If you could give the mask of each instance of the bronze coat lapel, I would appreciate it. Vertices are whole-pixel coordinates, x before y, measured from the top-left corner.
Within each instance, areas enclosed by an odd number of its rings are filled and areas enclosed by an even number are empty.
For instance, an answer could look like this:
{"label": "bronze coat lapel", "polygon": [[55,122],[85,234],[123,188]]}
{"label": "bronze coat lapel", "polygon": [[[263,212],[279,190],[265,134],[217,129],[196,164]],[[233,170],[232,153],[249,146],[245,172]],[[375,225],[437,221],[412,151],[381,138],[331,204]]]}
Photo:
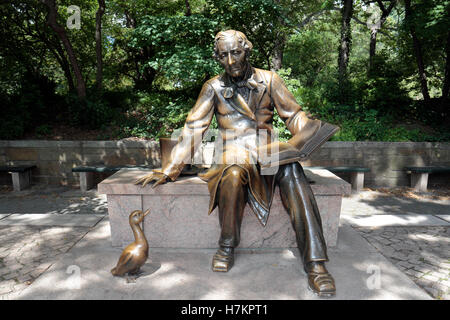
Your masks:
{"label": "bronze coat lapel", "polygon": [[255,113],[264,94],[266,90],[266,88],[265,84],[261,81],[257,81],[257,87],[254,89],[250,91],[248,107],[253,111],[251,112]]}
{"label": "bronze coat lapel", "polygon": [[[235,110],[249,118],[256,121],[256,117],[254,112],[256,111],[256,107],[261,99],[266,87],[262,83],[258,83],[256,88],[250,91],[249,99],[249,103],[247,104],[244,99],[237,91],[234,87],[229,81],[224,74],[220,82],[223,88],[221,92],[222,95],[226,100]],[[229,94],[231,89],[232,95]]]}

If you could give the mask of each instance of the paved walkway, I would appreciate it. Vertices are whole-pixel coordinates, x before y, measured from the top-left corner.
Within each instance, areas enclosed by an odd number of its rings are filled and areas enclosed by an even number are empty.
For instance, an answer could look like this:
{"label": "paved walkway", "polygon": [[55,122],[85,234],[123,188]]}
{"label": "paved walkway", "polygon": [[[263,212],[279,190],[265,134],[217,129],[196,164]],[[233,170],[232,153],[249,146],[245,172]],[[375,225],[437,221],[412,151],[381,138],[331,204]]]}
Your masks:
{"label": "paved walkway", "polygon": [[418,193],[405,189],[409,197],[395,196],[391,193],[385,193],[374,191],[364,191],[343,199],[342,210],[342,219],[350,223],[355,230],[384,256],[431,296],[436,299],[450,300],[450,201],[445,197],[438,198],[432,193]]}
{"label": "paved walkway", "polygon": [[368,228],[356,228],[364,238],[403,272],[409,276],[413,281],[429,293],[434,299],[441,299],[450,300],[450,230],[449,226],[435,227],[428,226],[410,227],[388,227]]}
{"label": "paved walkway", "polygon": [[[106,198],[93,191],[83,194],[76,190],[64,187],[48,188],[34,186],[30,190],[14,193],[7,190],[0,193],[0,299],[10,299],[29,287],[38,279],[43,278],[42,284],[49,268],[73,254],[79,246],[85,246],[94,239],[100,223],[107,224]],[[402,273],[412,280],[430,296],[436,299],[450,300],[450,201],[413,198],[396,197],[371,191],[365,191],[343,199],[342,221],[344,225],[343,230],[350,225],[375,251],[380,253]],[[341,247],[355,243],[355,239],[346,242],[347,233],[342,236]],[[341,259],[337,250],[330,250],[335,259]],[[266,258],[276,261],[278,253]],[[110,255],[113,261],[120,252],[115,252]],[[281,292],[279,296],[272,296],[267,298],[283,299]],[[211,254],[207,253],[202,259],[209,259]],[[280,252],[282,256],[293,254]],[[340,270],[336,269],[335,273],[339,276]],[[254,259],[260,259],[261,255],[257,255]],[[277,266],[285,269],[287,265]],[[376,296],[367,294],[368,298]]]}

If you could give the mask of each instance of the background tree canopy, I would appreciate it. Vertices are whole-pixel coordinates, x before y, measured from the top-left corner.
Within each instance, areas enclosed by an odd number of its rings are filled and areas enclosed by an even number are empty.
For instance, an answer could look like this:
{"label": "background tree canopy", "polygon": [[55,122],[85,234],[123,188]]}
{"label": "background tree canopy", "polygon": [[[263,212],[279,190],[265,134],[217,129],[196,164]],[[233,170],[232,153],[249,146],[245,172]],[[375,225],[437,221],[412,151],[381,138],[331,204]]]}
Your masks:
{"label": "background tree canopy", "polygon": [[[333,140],[419,141],[449,141],[450,0],[217,0],[69,0],[11,0],[0,3],[0,94],[2,101],[2,125],[0,129],[0,139],[19,139],[29,137],[51,137],[61,126],[96,130],[99,139],[117,139],[129,137],[154,138],[169,134],[182,125],[199,92],[203,82],[223,71],[212,58],[214,36],[218,31],[231,28],[243,31],[254,45],[251,60],[255,67],[275,70],[280,74],[303,108],[313,116],[341,126],[341,130]],[[69,28],[75,11],[68,10],[70,5],[80,8],[80,29]],[[290,136],[277,116],[274,121],[284,139]]]}

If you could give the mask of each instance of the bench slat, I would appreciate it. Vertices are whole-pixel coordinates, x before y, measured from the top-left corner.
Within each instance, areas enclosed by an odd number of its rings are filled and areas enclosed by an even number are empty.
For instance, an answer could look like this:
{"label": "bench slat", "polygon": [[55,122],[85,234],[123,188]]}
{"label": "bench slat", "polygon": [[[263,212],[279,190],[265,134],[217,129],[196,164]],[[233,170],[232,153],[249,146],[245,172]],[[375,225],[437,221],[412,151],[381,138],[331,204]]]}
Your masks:
{"label": "bench slat", "polygon": [[332,172],[369,172],[370,170],[369,168],[363,167],[327,167],[325,168]]}
{"label": "bench slat", "polygon": [[72,168],[72,172],[99,172],[97,173],[106,172],[116,172],[122,169],[148,169],[148,167],[144,166],[133,166],[128,166],[81,166]]}
{"label": "bench slat", "polygon": [[29,165],[27,166],[0,166],[0,172],[25,172],[32,169],[36,168],[36,165]]}
{"label": "bench slat", "polygon": [[370,170],[369,168],[363,167],[342,166],[332,167],[332,166],[312,167],[306,167],[305,165],[304,169],[324,169],[328,170],[332,172],[369,172]]}
{"label": "bench slat", "polygon": [[407,171],[410,171],[416,173],[431,173],[446,172],[450,172],[450,167],[440,166],[424,166],[422,167],[407,167],[403,168]]}

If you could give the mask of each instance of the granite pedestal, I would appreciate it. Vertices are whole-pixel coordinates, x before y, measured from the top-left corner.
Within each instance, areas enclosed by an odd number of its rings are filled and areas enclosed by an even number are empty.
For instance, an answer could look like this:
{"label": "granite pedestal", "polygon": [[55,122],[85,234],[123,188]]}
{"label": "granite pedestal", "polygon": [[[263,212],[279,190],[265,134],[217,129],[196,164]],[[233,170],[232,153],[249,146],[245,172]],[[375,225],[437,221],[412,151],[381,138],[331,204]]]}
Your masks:
{"label": "granite pedestal", "polygon": [[[98,193],[107,195],[108,209],[111,232],[112,247],[124,247],[134,240],[128,221],[129,214],[134,210],[150,210],[143,224],[143,230],[151,248],[217,248],[220,231],[217,208],[208,216],[209,193],[206,182],[195,176],[179,177],[177,181],[161,185],[153,189],[151,185],[144,187],[133,183],[138,179],[149,172],[142,170],[121,170],[98,184]],[[245,210],[242,226],[240,248],[283,248],[296,247],[295,234],[291,225],[290,218],[283,207],[277,187],[274,197],[268,221],[266,227],[262,226],[248,205]],[[315,181],[310,185],[316,198],[321,215],[325,239],[329,247],[336,247],[341,207],[342,195],[350,193],[351,185],[327,170],[319,169],[306,170],[305,172],[309,180]]]}

